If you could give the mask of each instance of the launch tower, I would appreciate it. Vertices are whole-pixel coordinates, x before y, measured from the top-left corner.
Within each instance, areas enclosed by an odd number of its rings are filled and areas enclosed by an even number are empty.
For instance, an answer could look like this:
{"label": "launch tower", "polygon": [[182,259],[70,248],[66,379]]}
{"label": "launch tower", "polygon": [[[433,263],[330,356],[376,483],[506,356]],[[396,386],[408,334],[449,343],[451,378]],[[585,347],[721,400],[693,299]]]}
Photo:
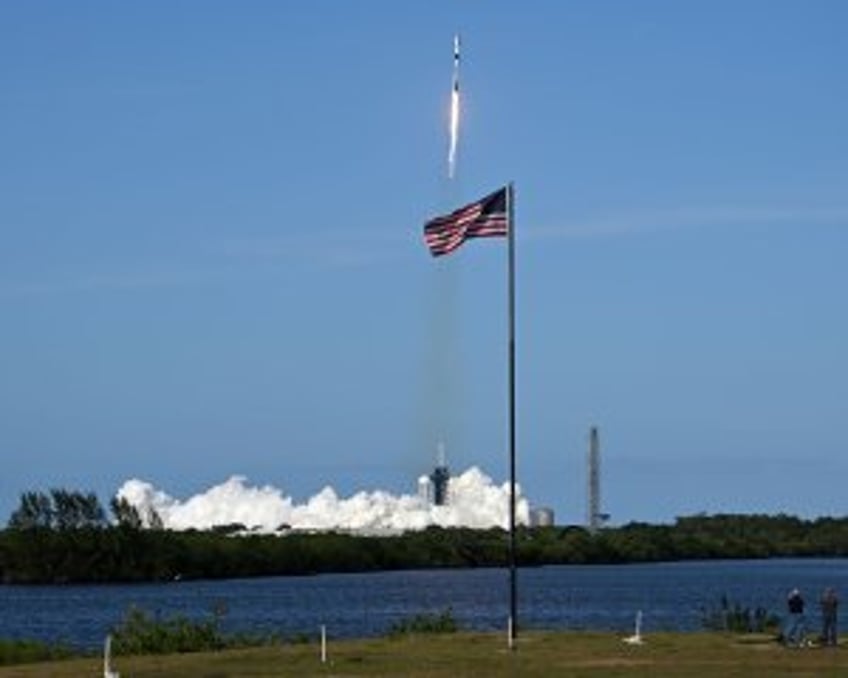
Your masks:
{"label": "launch tower", "polygon": [[610,516],[601,511],[600,480],[600,460],[599,437],[598,428],[594,426],[590,428],[588,454],[587,523],[587,527],[590,533],[596,533]]}

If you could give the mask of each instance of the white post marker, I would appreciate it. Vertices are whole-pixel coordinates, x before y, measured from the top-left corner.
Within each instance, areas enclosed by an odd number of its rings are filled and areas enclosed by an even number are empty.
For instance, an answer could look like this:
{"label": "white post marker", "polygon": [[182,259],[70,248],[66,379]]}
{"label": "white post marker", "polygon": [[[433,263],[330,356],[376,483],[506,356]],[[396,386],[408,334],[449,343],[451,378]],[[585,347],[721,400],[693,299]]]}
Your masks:
{"label": "white post marker", "polygon": [[514,639],[513,628],[513,619],[511,615],[508,618],[507,630],[508,636],[508,647],[511,651],[513,648]]}
{"label": "white post marker", "polygon": [[321,624],[321,662],[325,664],[327,660],[326,641],[326,626]]}
{"label": "white post marker", "polygon": [[107,634],[104,644],[104,678],[119,678],[120,674],[117,672],[112,670],[111,663],[111,634]]}
{"label": "white post marker", "polygon": [[622,640],[626,643],[636,645],[640,645],[644,643],[641,636],[642,612],[640,609],[637,613],[635,621],[635,634]]}

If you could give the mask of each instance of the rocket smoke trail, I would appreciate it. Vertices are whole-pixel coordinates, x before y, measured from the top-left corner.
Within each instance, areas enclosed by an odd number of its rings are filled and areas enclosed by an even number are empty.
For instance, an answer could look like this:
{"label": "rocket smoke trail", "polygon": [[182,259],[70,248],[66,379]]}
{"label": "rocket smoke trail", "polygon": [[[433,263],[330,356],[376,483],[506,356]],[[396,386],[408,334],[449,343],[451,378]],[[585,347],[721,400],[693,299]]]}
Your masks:
{"label": "rocket smoke trail", "polygon": [[448,175],[450,179],[454,179],[456,166],[456,157],[459,126],[460,104],[459,76],[460,58],[460,38],[457,33],[454,37],[454,58],[450,116],[448,164]]}

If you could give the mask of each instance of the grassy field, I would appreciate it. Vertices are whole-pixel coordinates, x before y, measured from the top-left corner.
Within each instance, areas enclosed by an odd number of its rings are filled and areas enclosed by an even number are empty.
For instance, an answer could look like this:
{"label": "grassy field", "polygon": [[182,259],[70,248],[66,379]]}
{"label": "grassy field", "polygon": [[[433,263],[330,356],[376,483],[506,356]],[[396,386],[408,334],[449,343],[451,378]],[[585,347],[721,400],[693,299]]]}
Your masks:
{"label": "grassy field", "polygon": [[[328,643],[328,662],[321,664],[319,647],[313,643],[211,653],[117,658],[113,663],[123,678],[173,676],[218,678],[256,676],[408,676],[417,677],[494,676],[650,676],[699,677],[848,676],[848,651],[844,648],[785,649],[766,637],[724,635],[717,633],[683,634],[651,634],[640,647],[624,644],[619,636],[606,633],[567,633],[527,632],[520,637],[513,651],[508,649],[504,635],[466,633],[421,635]],[[37,677],[76,678],[103,675],[102,661],[87,659],[0,668],[0,677]]]}

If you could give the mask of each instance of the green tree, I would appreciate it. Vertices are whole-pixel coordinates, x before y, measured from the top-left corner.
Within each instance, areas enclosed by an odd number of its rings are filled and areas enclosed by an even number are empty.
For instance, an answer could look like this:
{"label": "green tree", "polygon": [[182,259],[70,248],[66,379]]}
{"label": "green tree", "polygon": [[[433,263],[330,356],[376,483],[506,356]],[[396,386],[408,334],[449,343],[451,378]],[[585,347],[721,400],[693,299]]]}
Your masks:
{"label": "green tree", "polygon": [[53,524],[53,507],[49,496],[41,492],[23,492],[21,496],[19,507],[11,514],[7,526],[12,529],[19,529],[50,528]]}
{"label": "green tree", "polygon": [[53,488],[51,492],[53,507],[54,525],[57,529],[62,530],[101,527],[106,524],[105,513],[96,495],[92,492],[84,494],[78,491],[71,491],[61,488]]}
{"label": "green tree", "polygon": [[131,529],[141,529],[143,525],[141,517],[137,508],[133,505],[124,497],[113,496],[110,502],[110,508],[116,522],[119,526]]}

